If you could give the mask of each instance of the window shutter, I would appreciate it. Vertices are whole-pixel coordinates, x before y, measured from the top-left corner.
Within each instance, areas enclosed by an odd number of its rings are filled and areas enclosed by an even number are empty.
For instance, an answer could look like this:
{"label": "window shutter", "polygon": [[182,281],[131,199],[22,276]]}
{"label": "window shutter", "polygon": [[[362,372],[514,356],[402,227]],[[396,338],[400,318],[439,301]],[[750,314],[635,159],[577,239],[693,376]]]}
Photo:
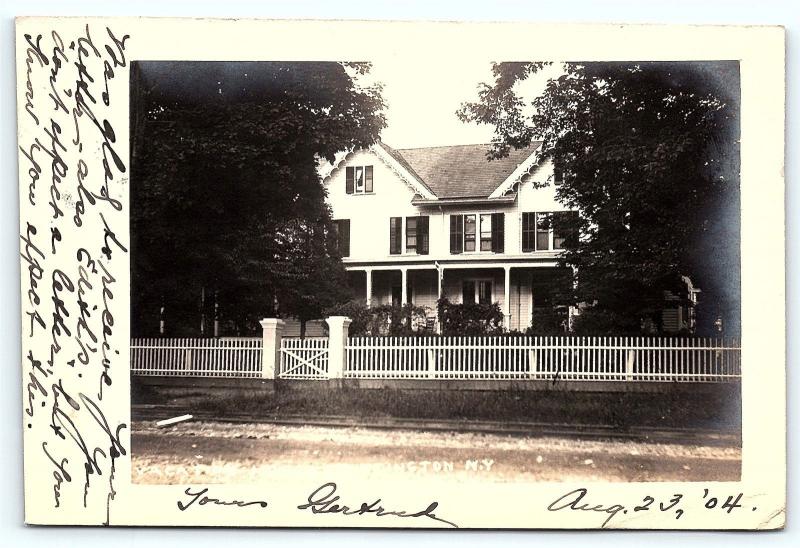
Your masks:
{"label": "window shutter", "polygon": [[365,166],[365,193],[369,193],[373,192],[373,166]]}
{"label": "window shutter", "polygon": [[350,219],[339,220],[339,231],[340,253],[342,257],[349,257],[350,253]]}
{"label": "window shutter", "polygon": [[417,221],[417,253],[421,255],[427,255],[429,252],[429,216],[420,216]]}
{"label": "window shutter", "polygon": [[522,232],[521,236],[522,242],[522,246],[521,248],[523,252],[530,252],[535,250],[534,242],[536,239],[532,238],[532,234],[535,229],[534,220],[534,213],[524,212],[521,219]]}
{"label": "window shutter", "polygon": [[402,225],[402,217],[390,217],[390,254],[401,254]]}
{"label": "window shutter", "polygon": [[450,254],[458,254],[463,252],[463,215],[450,215]]}
{"label": "window shutter", "polygon": [[354,179],[355,181],[354,172],[354,167],[346,167],[346,194],[354,194]]}
{"label": "window shutter", "polygon": [[494,213],[491,215],[492,231],[492,252],[497,253],[504,253],[504,213]]}

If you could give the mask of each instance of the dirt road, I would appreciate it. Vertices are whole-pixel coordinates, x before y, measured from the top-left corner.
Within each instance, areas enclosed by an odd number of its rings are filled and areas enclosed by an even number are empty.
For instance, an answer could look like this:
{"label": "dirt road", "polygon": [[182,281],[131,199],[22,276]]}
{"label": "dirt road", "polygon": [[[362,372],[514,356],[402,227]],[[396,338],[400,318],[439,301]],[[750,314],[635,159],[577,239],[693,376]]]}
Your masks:
{"label": "dirt road", "polygon": [[196,483],[248,483],[273,474],[306,478],[325,477],[337,472],[356,474],[366,479],[386,476],[461,481],[478,477],[491,482],[531,481],[717,481],[738,480],[740,475],[741,449],[736,447],[672,443],[648,443],[625,440],[586,440],[567,438],[448,432],[422,432],[411,430],[381,430],[353,427],[343,428],[202,422],[189,422],[161,429],[149,422],[134,422],[132,431],[133,481],[137,483],[177,484]]}

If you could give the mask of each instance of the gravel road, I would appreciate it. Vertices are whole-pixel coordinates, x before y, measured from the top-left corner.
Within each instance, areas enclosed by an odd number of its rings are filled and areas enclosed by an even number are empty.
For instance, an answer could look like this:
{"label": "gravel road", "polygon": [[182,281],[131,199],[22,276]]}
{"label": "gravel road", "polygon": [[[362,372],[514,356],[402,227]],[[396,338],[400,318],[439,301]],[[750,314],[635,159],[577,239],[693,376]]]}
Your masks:
{"label": "gravel road", "polygon": [[412,430],[383,430],[355,427],[348,428],[202,422],[187,422],[159,429],[150,420],[132,424],[133,482],[157,484],[218,483],[246,484],[278,473],[281,477],[326,478],[335,473],[354,474],[366,479],[386,476],[461,481],[478,479],[491,482],[550,481],[732,481],[740,478],[741,448],[708,444],[648,443],[625,440],[606,440],[453,432],[424,432]]}

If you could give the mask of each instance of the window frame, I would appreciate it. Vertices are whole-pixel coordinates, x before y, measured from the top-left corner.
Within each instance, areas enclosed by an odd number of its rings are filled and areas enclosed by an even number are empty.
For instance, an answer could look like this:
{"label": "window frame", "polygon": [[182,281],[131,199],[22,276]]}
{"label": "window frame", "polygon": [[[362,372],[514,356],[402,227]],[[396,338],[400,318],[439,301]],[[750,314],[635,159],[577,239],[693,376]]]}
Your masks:
{"label": "window frame", "polygon": [[[558,211],[540,211],[522,212],[520,224],[520,248],[523,253],[550,251],[558,252],[564,250],[563,241],[570,236],[568,233],[560,234],[556,228],[558,221],[558,216],[563,215],[578,215],[578,212],[574,210],[562,210]],[[540,246],[539,235],[547,237],[547,247]],[[548,226],[544,229],[540,228],[540,216],[545,216],[546,222]],[[559,238],[561,241],[558,247],[555,246]]]}
{"label": "window frame", "polygon": [[[501,254],[505,252],[505,212],[491,211],[479,211],[470,213],[456,213],[450,215],[450,254],[465,254],[487,253]],[[475,218],[474,224],[475,228],[473,233],[467,233],[467,218]],[[489,222],[488,231],[484,227],[484,218],[488,218]],[[472,244],[473,249],[468,249],[468,243]],[[484,243],[488,243],[488,248],[484,249]]]}
{"label": "window frame", "polygon": [[[367,195],[374,194],[374,165],[354,165],[345,167],[345,186],[346,194],[351,195]],[[360,172],[360,190],[359,187],[359,180],[358,175]]]}
{"label": "window frame", "polygon": [[[418,217],[406,217],[405,222],[405,237],[404,241],[405,245],[405,253],[410,253],[412,249],[414,253],[417,253],[418,239]],[[413,245],[409,243],[411,238],[413,238]],[[412,221],[413,223],[413,235],[411,225]]]}
{"label": "window frame", "polygon": [[[461,286],[461,292],[462,304],[485,304],[492,305],[495,301],[495,281],[490,277],[471,277],[462,279]],[[464,291],[465,289],[464,285],[470,282],[473,286],[473,300],[468,303],[464,301]],[[480,303],[481,284],[488,284],[489,293],[488,291],[489,300],[485,303]]]}

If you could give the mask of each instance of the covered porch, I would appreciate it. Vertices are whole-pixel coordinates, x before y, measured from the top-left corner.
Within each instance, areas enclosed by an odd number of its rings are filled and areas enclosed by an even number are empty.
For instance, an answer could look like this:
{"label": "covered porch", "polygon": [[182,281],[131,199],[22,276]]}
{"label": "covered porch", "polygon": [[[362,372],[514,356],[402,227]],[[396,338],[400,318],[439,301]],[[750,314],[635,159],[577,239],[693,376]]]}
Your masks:
{"label": "covered porch", "polygon": [[523,331],[531,327],[535,316],[552,310],[554,281],[564,274],[554,265],[499,263],[480,265],[472,263],[436,263],[420,265],[383,265],[348,267],[350,284],[357,295],[363,295],[367,306],[391,305],[400,306],[409,303],[426,309],[429,318],[437,319],[436,305],[439,298],[444,297],[455,304],[472,303],[489,304],[498,303],[503,313],[505,329]]}

